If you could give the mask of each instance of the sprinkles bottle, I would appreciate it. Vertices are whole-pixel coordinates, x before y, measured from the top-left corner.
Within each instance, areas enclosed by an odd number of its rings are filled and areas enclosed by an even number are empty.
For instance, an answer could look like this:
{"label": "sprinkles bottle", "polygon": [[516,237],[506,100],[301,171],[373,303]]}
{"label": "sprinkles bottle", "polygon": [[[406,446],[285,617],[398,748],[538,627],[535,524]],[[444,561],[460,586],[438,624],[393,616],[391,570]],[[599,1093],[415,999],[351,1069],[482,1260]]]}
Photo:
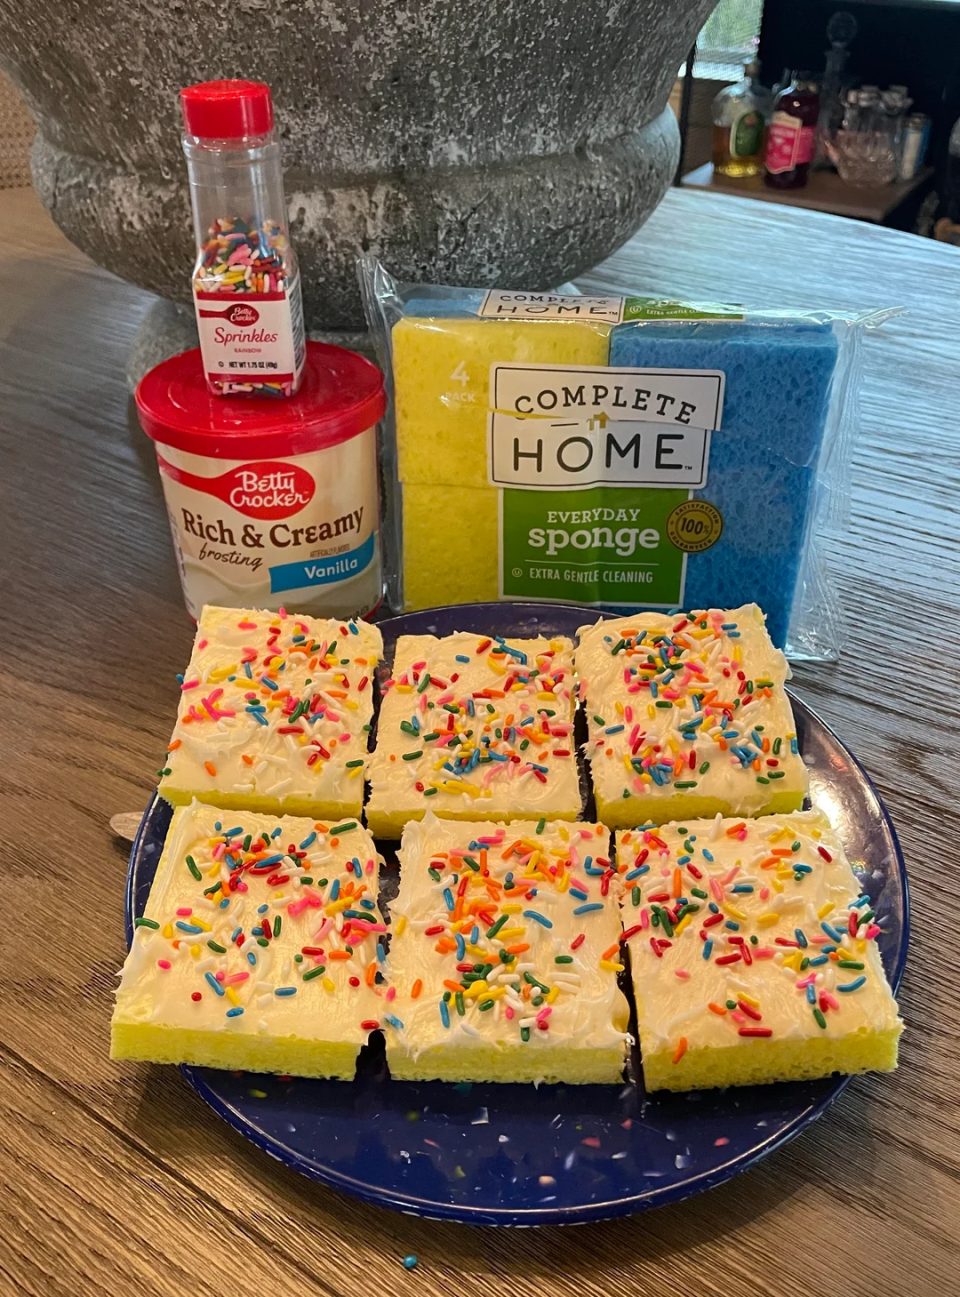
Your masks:
{"label": "sprinkles bottle", "polygon": [[304,361],[304,326],[297,260],[289,239],[279,146],[275,138],[272,98],[267,84],[242,80],[218,80],[191,86],[179,92],[184,120],[183,146],[187,161],[197,249],[192,283],[204,370],[209,390],[220,396],[290,397],[299,386]]}

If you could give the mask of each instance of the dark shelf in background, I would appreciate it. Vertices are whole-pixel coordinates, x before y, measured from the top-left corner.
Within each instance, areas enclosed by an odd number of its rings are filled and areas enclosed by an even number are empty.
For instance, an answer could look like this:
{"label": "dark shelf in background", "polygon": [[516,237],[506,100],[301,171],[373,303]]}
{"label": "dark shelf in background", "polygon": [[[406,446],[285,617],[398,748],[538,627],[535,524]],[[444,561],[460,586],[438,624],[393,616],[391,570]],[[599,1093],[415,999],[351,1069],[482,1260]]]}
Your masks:
{"label": "dark shelf in background", "polygon": [[707,163],[683,175],[681,183],[683,187],[752,198],[757,200],[810,209],[882,224],[905,200],[927,182],[933,173],[933,168],[925,167],[912,180],[871,187],[860,187],[847,184],[833,171],[816,171],[811,174],[806,187],[794,190],[779,190],[768,188],[761,177],[734,178],[715,175],[712,164]]}

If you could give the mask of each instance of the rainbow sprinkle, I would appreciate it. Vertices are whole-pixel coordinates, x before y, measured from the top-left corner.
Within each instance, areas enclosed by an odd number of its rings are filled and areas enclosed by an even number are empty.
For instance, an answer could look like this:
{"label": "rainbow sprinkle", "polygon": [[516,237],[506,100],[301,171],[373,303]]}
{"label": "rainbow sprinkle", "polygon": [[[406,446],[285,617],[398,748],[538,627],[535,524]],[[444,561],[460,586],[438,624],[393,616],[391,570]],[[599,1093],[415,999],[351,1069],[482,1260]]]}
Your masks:
{"label": "rainbow sprinkle", "polygon": [[[607,831],[601,826],[557,823],[547,826],[458,825],[432,820],[427,826],[411,825],[401,845],[401,891],[394,908],[404,919],[403,939],[391,947],[389,977],[400,998],[409,994],[403,1025],[390,1016],[385,1019],[399,1033],[421,1043],[432,1021],[445,1035],[495,1032],[496,1039],[528,1046],[535,1036],[571,1030],[570,1008],[586,985],[603,1026],[603,1004],[611,996],[608,1031],[612,1031],[620,946],[619,877],[607,850]],[[407,992],[407,967],[418,970],[411,989]],[[431,953],[426,963],[415,947],[422,941]],[[591,946],[582,946],[587,933],[598,934]],[[578,894],[590,897],[580,904]]]}
{"label": "rainbow sprinkle", "polygon": [[[837,862],[819,841],[829,824],[819,813],[806,812],[786,817],[700,822],[696,831],[676,826],[649,826],[617,835],[617,861],[627,880],[645,870],[636,883],[638,920],[624,936],[631,948],[638,997],[656,1017],[656,1001],[646,980],[665,961],[690,988],[691,1004],[718,980],[703,967],[722,968],[727,997],[703,1002],[702,1022],[722,1020],[727,1031],[747,1039],[766,1039],[780,1032],[791,1033],[806,1013],[818,1032],[828,1031],[843,1007],[835,992],[851,1000],[869,984],[871,971],[881,966],[869,948],[881,933],[868,897],[856,894],[857,882],[846,861]],[[781,992],[772,997],[779,1007],[772,1023],[766,1017],[772,979],[787,976],[797,993],[793,1008],[785,1011]],[[695,1015],[683,1014],[684,1043],[673,1059],[679,1065],[687,1050],[710,1039],[697,1031]],[[814,921],[796,919],[813,913]]]}
{"label": "rainbow sprinkle", "polygon": [[587,700],[590,738],[586,751],[604,799],[651,799],[671,793],[709,797],[761,809],[788,773],[805,783],[788,702],[781,683],[787,665],[770,644],[761,621],[743,626],[743,643],[739,623],[717,609],[669,618],[651,613],[646,626],[622,618],[613,632],[602,623],[582,633],[577,656],[581,695]]}
{"label": "rainbow sprinkle", "polygon": [[[220,794],[274,800],[279,813],[290,798],[300,806],[335,807],[341,814],[360,811],[367,737],[373,707],[369,678],[380,656],[382,641],[377,628],[357,624],[289,615],[206,608],[201,618],[193,654],[183,682],[177,721],[161,780],[161,792],[175,789],[176,800]],[[196,873],[188,858],[186,868]]]}

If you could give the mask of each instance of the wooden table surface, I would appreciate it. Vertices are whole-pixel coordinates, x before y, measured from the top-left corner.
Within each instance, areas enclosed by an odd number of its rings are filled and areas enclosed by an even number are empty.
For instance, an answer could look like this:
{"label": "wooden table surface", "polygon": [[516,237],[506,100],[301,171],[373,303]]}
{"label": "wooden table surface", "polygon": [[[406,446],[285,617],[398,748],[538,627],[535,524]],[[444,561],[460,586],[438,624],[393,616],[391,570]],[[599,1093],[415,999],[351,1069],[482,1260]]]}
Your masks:
{"label": "wooden table surface", "polygon": [[[856,1079],[816,1126],[752,1171],[707,1194],[651,1214],[580,1228],[503,1231],[430,1223],[358,1203],[288,1172],[215,1119],[172,1068],[112,1064],[106,1055],[114,976],[124,956],[122,909],[127,847],[108,833],[109,816],[145,805],[175,712],[174,676],[191,648],[151,446],[133,424],[124,376],[125,353],[152,298],[94,267],[57,233],[29,190],[0,193],[0,486],[2,490],[2,860],[0,885],[0,1293],[66,1297],[352,1294],[356,1293],[605,1297],[644,1292],[708,1297],[960,1293],[960,1060],[957,861],[956,696],[960,684],[958,538],[960,478],[956,391],[960,346],[960,254],[955,248],[821,214],[694,192],[672,191],[636,239],[583,282],[584,287],[723,297],[744,302],[863,308],[905,303],[911,311],[870,338],[848,534],[830,553],[850,622],[850,645],[839,665],[798,668],[795,686],[856,751],[877,783],[898,827],[913,883],[913,944],[900,999],[906,1028],[896,1075]],[[916,702],[904,711],[898,681],[906,668]],[[407,1273],[400,1259],[413,1251],[420,1266]]]}

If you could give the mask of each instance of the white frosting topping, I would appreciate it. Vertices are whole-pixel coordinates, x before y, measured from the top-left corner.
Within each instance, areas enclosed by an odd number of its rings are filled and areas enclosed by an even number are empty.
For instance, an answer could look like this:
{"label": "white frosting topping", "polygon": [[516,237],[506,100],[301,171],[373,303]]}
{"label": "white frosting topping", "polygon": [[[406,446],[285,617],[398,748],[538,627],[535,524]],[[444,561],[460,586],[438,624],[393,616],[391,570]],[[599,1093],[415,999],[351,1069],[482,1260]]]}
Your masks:
{"label": "white frosting topping", "polygon": [[[427,815],[423,821],[407,823],[400,848],[401,881],[399,898],[390,904],[392,931],[388,977],[397,992],[392,1011],[403,1027],[387,1026],[388,1046],[416,1055],[433,1046],[464,1048],[476,1043],[512,1045],[543,1051],[573,1042],[587,1049],[622,1048],[629,1011],[617,984],[620,925],[617,878],[609,857],[609,834],[604,826],[557,822],[540,826],[538,822],[464,824]],[[458,994],[447,983],[462,987]]]}
{"label": "white frosting topping", "polygon": [[430,810],[439,815],[452,811],[490,818],[529,815],[579,814],[581,806],[573,731],[572,643],[565,639],[500,640],[461,631],[444,638],[403,636],[399,639],[391,678],[380,706],[376,750],[370,764],[370,811],[375,817]]}
{"label": "white frosting topping", "polygon": [[372,840],[362,827],[345,828],[339,837],[319,832],[311,819],[230,812],[195,803],[176,809],[145,909],[122,971],[113,1020],[168,1027],[362,1044],[378,1021],[384,1004],[369,972],[384,925],[376,904],[379,862]]}
{"label": "white frosting topping", "polygon": [[580,629],[575,662],[589,721],[590,738],[584,749],[598,793],[605,802],[621,800],[626,792],[638,802],[638,818],[643,820],[643,805],[680,795],[719,799],[746,815],[761,809],[776,791],[807,791],[807,774],[798,750],[791,707],[783,686],[790,673],[784,655],[771,644],[760,608],[751,604],[734,610],[684,614],[645,613],[602,622]]}
{"label": "white frosting topping", "polygon": [[617,860],[624,886],[623,917],[628,936],[642,1050],[676,1047],[684,1037],[690,1048],[750,1045],[744,1033],[782,1038],[840,1037],[865,1028],[883,1030],[897,1023],[897,1011],[876,949],[874,916],[826,816],[816,810],[749,820],[698,820],[617,834]]}
{"label": "white frosting topping", "polygon": [[360,807],[368,728],[372,716],[374,670],[383,650],[380,629],[360,621],[319,620],[304,616],[238,609],[205,607],[200,619],[192,656],[182,680],[178,718],[159,791],[169,787],[204,796],[215,794],[283,799],[305,797],[316,803]]}

